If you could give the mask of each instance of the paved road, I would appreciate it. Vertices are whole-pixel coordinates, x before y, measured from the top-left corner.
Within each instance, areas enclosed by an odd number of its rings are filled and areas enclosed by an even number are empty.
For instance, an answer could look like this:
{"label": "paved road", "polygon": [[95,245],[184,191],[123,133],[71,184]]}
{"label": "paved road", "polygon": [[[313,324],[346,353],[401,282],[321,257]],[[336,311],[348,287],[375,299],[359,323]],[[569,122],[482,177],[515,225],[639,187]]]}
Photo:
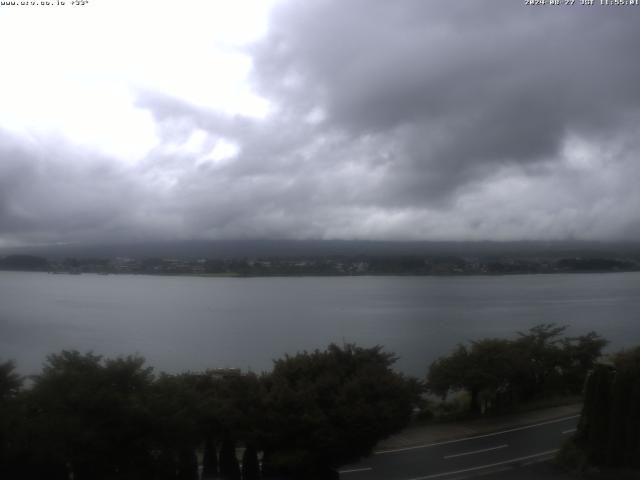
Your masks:
{"label": "paved road", "polygon": [[436,479],[449,480],[528,463],[551,457],[569,435],[575,431],[579,415],[546,421],[539,423],[466,438],[391,450],[380,451],[359,463],[342,468],[340,474],[341,480],[423,480]]}

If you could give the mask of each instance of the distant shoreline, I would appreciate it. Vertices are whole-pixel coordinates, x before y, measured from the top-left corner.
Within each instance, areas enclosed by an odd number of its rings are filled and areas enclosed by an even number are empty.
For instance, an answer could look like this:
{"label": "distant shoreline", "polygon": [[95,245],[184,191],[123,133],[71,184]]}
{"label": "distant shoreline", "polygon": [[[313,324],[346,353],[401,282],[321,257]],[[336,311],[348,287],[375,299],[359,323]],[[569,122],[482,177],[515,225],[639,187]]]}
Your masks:
{"label": "distant shoreline", "polygon": [[71,276],[87,275],[102,276],[122,276],[126,275],[134,276],[170,277],[215,278],[333,278],[360,277],[435,277],[439,278],[464,277],[495,277],[518,276],[547,275],[603,274],[630,273],[640,273],[640,269],[630,270],[569,271],[543,272],[516,272],[494,273],[425,273],[421,274],[413,273],[371,273],[349,274],[332,273],[320,274],[309,273],[291,274],[247,274],[230,272],[226,273],[163,273],[141,272],[111,272],[107,273],[93,272],[82,272],[78,273],[35,270],[22,270],[0,269],[0,273],[4,272],[11,273],[34,273]]}
{"label": "distant shoreline", "polygon": [[0,258],[0,270],[48,272],[54,274],[74,274],[91,273],[107,275],[123,273],[174,276],[179,275],[217,277],[309,277],[376,276],[384,275],[403,276],[459,276],[533,274],[630,272],[640,271],[640,254],[589,256],[570,255],[556,256],[551,255],[522,257],[503,254],[484,256],[458,255],[384,255],[380,256],[364,255],[241,257],[211,258],[139,257],[71,257],[60,260],[31,255],[11,255]]}

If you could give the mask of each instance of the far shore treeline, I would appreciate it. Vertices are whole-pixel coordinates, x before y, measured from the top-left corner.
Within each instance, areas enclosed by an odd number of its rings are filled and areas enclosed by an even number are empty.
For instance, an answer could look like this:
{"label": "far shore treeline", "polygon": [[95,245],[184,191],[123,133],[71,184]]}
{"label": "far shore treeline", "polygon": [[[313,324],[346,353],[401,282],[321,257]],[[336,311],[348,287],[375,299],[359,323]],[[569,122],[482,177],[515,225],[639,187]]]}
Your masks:
{"label": "far shore treeline", "polygon": [[114,274],[121,273],[163,275],[257,276],[335,276],[358,275],[483,275],[612,272],[627,272],[640,271],[640,254],[616,254],[577,256],[540,255],[534,256],[510,255],[506,254],[485,256],[462,255],[354,255],[252,256],[212,258],[149,257],[72,257],[51,259],[40,256],[19,254],[0,256],[0,270],[78,274],[83,273]]}
{"label": "far shore treeline", "polygon": [[[577,337],[564,337],[564,327],[539,325],[510,339],[482,339],[461,346],[432,364],[424,381],[397,373],[392,367],[397,357],[379,347],[364,348],[349,344],[284,357],[275,361],[272,370],[259,375],[232,369],[218,369],[177,374],[157,373],[139,356],[104,358],[89,352],[65,351],[48,356],[40,374],[23,379],[11,360],[0,364],[0,478],[12,480],[51,479],[100,480],[197,480],[200,469],[202,478],[245,479],[338,479],[337,468],[370,454],[377,442],[417,420],[431,418],[437,410],[433,395],[467,398],[464,414],[474,416],[513,409],[541,399],[581,394],[586,379],[600,360],[606,341],[593,332]],[[593,434],[592,417],[583,417],[581,447],[592,456],[588,437],[602,441],[606,433]],[[594,398],[604,398],[591,381],[588,412],[594,412]],[[629,353],[618,363],[637,367],[640,349],[633,355]],[[638,370],[629,371],[614,378],[636,381],[637,394]],[[625,387],[608,377],[597,384],[614,385],[618,394]],[[623,447],[630,453],[639,444]],[[608,403],[621,406],[619,399]]]}

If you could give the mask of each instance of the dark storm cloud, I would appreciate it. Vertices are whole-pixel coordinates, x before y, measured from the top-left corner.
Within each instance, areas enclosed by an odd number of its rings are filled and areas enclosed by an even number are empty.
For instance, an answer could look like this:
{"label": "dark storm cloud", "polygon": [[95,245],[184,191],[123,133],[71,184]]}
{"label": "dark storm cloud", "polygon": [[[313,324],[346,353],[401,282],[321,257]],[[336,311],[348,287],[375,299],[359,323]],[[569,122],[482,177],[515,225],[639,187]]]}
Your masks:
{"label": "dark storm cloud", "polygon": [[640,64],[637,60],[637,46],[640,40],[637,10],[578,6],[535,8],[522,6],[522,2],[504,1],[419,2],[323,1],[285,2],[274,14],[269,39],[257,48],[257,82],[264,91],[302,109],[319,106],[327,111],[327,123],[358,135],[382,135],[397,142],[394,161],[397,177],[390,179],[385,194],[389,202],[411,205],[455,193],[458,186],[486,176],[504,164],[526,164],[556,159],[568,134],[610,133],[634,120],[640,103]]}
{"label": "dark storm cloud", "polygon": [[0,234],[7,243],[17,242],[38,243],[46,242],[99,240],[107,236],[112,238],[123,233],[130,225],[132,206],[139,202],[131,201],[140,193],[131,187],[133,183],[124,176],[125,172],[109,159],[101,157],[90,151],[66,144],[62,139],[54,137],[27,137],[9,134],[0,130]]}
{"label": "dark storm cloud", "polygon": [[[172,194],[173,207],[180,211],[187,230],[211,237],[322,237],[330,221],[329,212],[323,213],[323,209],[333,209],[336,203],[347,200],[342,191],[336,195],[336,190],[344,189],[344,178],[336,178],[343,167],[336,166],[345,163],[345,156],[339,151],[339,144],[345,141],[319,137],[314,127],[284,114],[267,121],[258,121],[240,117],[223,116],[162,95],[142,93],[137,105],[152,112],[164,135],[160,146],[144,161],[144,168],[150,170],[173,163],[180,173],[176,176]],[[214,143],[222,139],[240,145],[239,153],[227,162],[201,161],[202,154],[188,154],[182,157],[164,151],[167,141],[185,143],[194,129],[205,131]]]}
{"label": "dark storm cloud", "polygon": [[233,202],[209,217],[212,232],[266,232],[284,236],[428,238],[591,238],[632,237],[639,204],[635,186],[640,177],[636,157],[640,96],[636,86],[640,77],[635,44],[640,40],[636,11],[582,6],[532,9],[515,2],[388,2],[322,0],[307,2],[283,2],[272,16],[269,36],[253,48],[255,86],[275,104],[275,113],[265,121],[226,117],[160,96],[143,96],[140,103],[162,122],[181,122],[236,141],[241,147],[237,160],[189,182],[202,185],[202,210],[213,212],[218,201],[206,189],[214,184]]}

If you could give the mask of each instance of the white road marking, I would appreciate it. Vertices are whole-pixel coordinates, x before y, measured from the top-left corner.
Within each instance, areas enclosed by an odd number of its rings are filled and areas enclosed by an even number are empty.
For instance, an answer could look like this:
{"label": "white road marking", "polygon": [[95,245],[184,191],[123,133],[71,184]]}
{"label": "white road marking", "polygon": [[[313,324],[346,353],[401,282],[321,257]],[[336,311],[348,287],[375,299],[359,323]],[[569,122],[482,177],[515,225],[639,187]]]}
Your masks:
{"label": "white road marking", "polygon": [[506,448],[509,446],[506,444],[498,446],[467,452],[456,454],[444,456],[443,458],[446,459],[454,458],[469,455],[491,451]]}
{"label": "white road marking", "polygon": [[559,423],[568,420],[581,417],[579,414],[567,417],[557,419],[526,426],[514,428],[492,433],[473,436],[459,439],[414,446],[395,449],[383,450],[377,451],[372,454],[379,455],[414,450],[449,444],[499,435],[506,433],[528,429],[555,423]]}
{"label": "white road marking", "polygon": [[366,471],[370,471],[373,469],[370,467],[366,467],[362,468],[352,469],[345,470],[341,470],[337,473],[341,474],[344,474],[360,472]]}
{"label": "white road marking", "polygon": [[573,428],[573,429],[566,430],[561,432],[562,435],[564,435],[572,433],[577,431],[577,428]]}
{"label": "white road marking", "polygon": [[453,475],[475,471],[489,468],[496,467],[537,457],[539,457],[556,453],[558,451],[557,449],[526,456],[512,459],[491,464],[484,465],[455,471],[446,472],[408,479],[409,480],[426,480]]}

